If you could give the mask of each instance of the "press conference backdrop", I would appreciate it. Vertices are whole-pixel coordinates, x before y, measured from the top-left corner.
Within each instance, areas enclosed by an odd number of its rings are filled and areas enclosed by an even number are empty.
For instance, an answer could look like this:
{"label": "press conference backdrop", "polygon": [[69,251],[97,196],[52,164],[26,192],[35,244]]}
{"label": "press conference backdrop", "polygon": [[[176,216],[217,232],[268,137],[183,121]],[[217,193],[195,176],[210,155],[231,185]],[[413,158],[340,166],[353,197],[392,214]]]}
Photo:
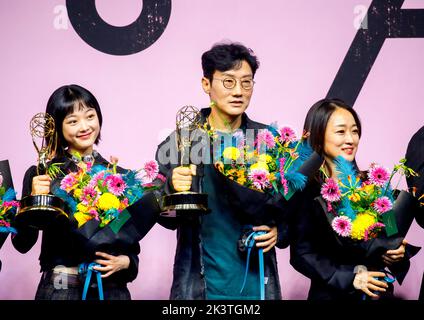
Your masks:
{"label": "press conference backdrop", "polygon": [[[291,126],[300,133],[307,110],[317,100],[326,96],[341,97],[353,105],[363,121],[363,133],[357,159],[363,169],[372,161],[390,168],[404,156],[409,139],[424,123],[423,101],[424,3],[420,1],[386,0],[267,0],[172,0],[85,0],[6,1],[0,0],[0,31],[2,44],[0,52],[1,132],[0,159],[9,159],[19,198],[25,170],[37,161],[29,130],[29,121],[35,113],[44,111],[48,97],[60,85],[75,83],[88,88],[99,100],[103,114],[102,141],[97,149],[107,158],[111,155],[119,157],[121,166],[135,169],[154,156],[157,145],[174,127],[176,109],[189,104],[200,108],[208,105],[208,98],[201,89],[201,54],[217,42],[230,40],[241,42],[255,51],[262,63],[255,78],[256,83],[248,114],[257,121]],[[133,299],[168,299],[177,234],[156,225],[141,242],[139,277],[129,285]],[[0,273],[0,299],[33,299],[40,276],[38,260],[41,238],[30,252],[23,255],[14,250],[9,237],[0,252],[3,268]],[[289,253],[287,249],[277,251],[283,299],[306,299],[309,281],[289,265]],[[404,284],[396,287],[397,296],[406,299],[417,299],[424,267],[424,252],[420,252],[413,260]],[[406,238],[411,243],[424,246],[424,231],[414,223]],[[399,187],[406,187],[403,180]]]}

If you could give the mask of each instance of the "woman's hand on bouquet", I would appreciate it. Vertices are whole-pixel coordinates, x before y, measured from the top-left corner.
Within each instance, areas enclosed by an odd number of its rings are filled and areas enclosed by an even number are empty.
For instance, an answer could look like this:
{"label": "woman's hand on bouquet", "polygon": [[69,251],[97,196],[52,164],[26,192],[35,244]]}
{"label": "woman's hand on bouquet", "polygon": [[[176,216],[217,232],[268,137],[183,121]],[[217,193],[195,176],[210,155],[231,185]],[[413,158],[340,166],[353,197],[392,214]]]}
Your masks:
{"label": "woman's hand on bouquet", "polygon": [[276,226],[270,227],[266,225],[260,225],[262,226],[257,226],[253,227],[253,231],[265,231],[266,233],[267,234],[257,236],[255,237],[254,238],[256,242],[256,247],[261,248],[262,248],[264,253],[269,251],[270,250],[275,246],[277,242],[277,238],[278,234]]}
{"label": "woman's hand on bouquet", "polygon": [[96,255],[104,259],[98,259],[94,261],[102,266],[100,267],[93,267],[93,269],[97,270],[103,273],[101,277],[104,278],[108,277],[113,274],[121,270],[129,268],[130,260],[128,256],[124,255],[115,256],[102,252],[96,252]]}
{"label": "woman's hand on bouquet", "polygon": [[32,196],[37,195],[48,194],[50,191],[51,178],[47,175],[38,175],[40,176],[35,176],[32,181],[32,190],[31,194]]}
{"label": "woman's hand on bouquet", "polygon": [[384,262],[387,266],[391,266],[393,263],[400,262],[405,256],[405,248],[407,243],[408,242],[404,239],[401,244],[397,249],[392,250],[388,250],[382,257],[382,258]]}
{"label": "woman's hand on bouquet", "polygon": [[172,176],[172,185],[174,189],[178,192],[190,191],[192,182],[192,176],[197,174],[196,173],[196,166],[191,164],[189,167],[184,166],[180,166],[173,169]]}
{"label": "woman's hand on bouquet", "polygon": [[378,294],[373,292],[385,292],[389,285],[384,281],[379,280],[376,278],[384,278],[386,273],[375,271],[367,271],[365,272],[357,273],[353,281],[353,285],[355,289],[363,291],[364,293],[373,298],[379,298]]}

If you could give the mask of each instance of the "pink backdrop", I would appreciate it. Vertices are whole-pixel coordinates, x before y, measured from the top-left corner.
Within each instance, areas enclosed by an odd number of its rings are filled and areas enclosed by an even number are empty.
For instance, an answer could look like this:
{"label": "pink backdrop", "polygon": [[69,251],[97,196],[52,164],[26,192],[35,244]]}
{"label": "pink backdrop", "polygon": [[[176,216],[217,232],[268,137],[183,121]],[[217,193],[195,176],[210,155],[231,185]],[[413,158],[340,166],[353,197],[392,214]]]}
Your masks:
{"label": "pink backdrop", "polygon": [[[360,15],[353,10],[368,7],[372,0],[296,0],[251,1],[239,0],[174,0],[168,26],[158,41],[144,51],[129,56],[113,56],[97,51],[85,43],[66,20],[60,19],[65,0],[32,1],[28,0],[0,1],[0,30],[3,43],[0,58],[1,73],[0,86],[2,91],[0,125],[3,135],[0,152],[0,160],[9,159],[19,198],[24,171],[37,160],[28,129],[30,119],[35,113],[44,111],[48,97],[60,85],[74,83],[87,87],[99,100],[104,117],[103,140],[98,149],[104,156],[117,155],[123,167],[139,168],[145,160],[153,158],[157,145],[174,126],[175,110],[184,105],[206,106],[209,100],[200,87],[201,72],[200,55],[215,42],[227,39],[241,42],[254,49],[261,62],[256,79],[255,91],[248,113],[254,120],[269,123],[277,120],[280,125],[289,124],[299,132],[308,108],[327,93],[357,31],[353,25]],[[404,155],[409,138],[424,124],[423,102],[424,39],[388,39],[385,43],[355,104],[363,123],[364,132],[358,156],[359,164],[363,167],[374,161],[390,167]],[[177,234],[156,225],[141,242],[139,277],[129,286],[134,299],[168,299]],[[0,274],[0,299],[33,299],[40,276],[38,260],[40,242],[28,253],[23,255],[14,250],[9,237],[0,252],[3,268]],[[142,9],[142,0],[97,0],[96,5],[100,15],[111,24],[121,26],[131,23]],[[288,249],[278,251],[279,270],[284,299],[305,299],[309,285],[308,281],[288,264]],[[412,261],[410,271],[403,285],[396,292],[406,299],[417,299],[424,266],[424,249]],[[411,243],[424,246],[424,231],[414,224],[407,237]],[[422,1],[405,1],[405,8],[423,8]]]}

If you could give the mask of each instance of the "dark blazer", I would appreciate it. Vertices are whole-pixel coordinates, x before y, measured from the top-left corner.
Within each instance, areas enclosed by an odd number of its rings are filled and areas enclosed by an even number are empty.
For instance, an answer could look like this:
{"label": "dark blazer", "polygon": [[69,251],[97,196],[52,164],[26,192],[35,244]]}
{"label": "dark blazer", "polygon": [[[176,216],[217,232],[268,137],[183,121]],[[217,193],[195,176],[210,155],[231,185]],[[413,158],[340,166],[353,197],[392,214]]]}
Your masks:
{"label": "dark blazer", "polygon": [[[7,238],[8,234],[9,233],[0,233],[0,249]],[[0,259],[0,261],[0,272],[1,270],[2,263]]]}
{"label": "dark blazer", "polygon": [[[369,270],[378,270],[385,268],[380,257],[389,249],[395,249],[399,247],[403,238],[394,236],[390,238],[373,239],[366,242],[353,242],[352,240],[340,237],[334,232],[327,217],[325,203],[320,201],[320,185],[316,182],[312,182],[304,191],[296,194],[297,198],[293,200],[297,211],[293,213],[290,228],[291,241],[290,246],[290,262],[295,269],[312,280],[308,296],[309,300],[361,300],[362,292],[355,289],[353,285],[355,266],[364,265]],[[403,280],[409,267],[409,260],[407,259],[390,269],[395,273],[400,284]]]}
{"label": "dark blazer", "polygon": [[[409,143],[407,149],[405,157],[407,160],[406,165],[411,168],[420,175],[416,177],[411,176],[406,179],[409,188],[416,187],[416,193],[417,199],[424,194],[424,125],[414,134]],[[417,202],[415,219],[420,226],[424,228],[424,206],[420,206]],[[424,199],[420,201],[424,204]]]}

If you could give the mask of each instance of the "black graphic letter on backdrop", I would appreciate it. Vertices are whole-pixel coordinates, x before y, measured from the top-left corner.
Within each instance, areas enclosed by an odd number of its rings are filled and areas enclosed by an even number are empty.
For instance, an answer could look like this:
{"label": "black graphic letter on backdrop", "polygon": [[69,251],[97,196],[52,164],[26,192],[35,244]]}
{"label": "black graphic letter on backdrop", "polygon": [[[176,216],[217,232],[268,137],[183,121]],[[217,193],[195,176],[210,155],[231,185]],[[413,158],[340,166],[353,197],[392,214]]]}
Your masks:
{"label": "black graphic letter on backdrop", "polygon": [[352,106],[353,106],[380,51],[386,38],[424,38],[424,9],[401,9],[405,0],[373,0],[368,10],[368,29],[359,29],[329,91],[326,97],[338,97],[343,99]]}
{"label": "black graphic letter on backdrop", "polygon": [[[121,27],[113,26],[105,22],[99,15],[95,6],[95,0],[67,0],[66,3],[69,19],[75,30],[82,39],[91,46],[100,51],[108,54],[117,55],[127,55],[139,52],[151,46],[163,33],[168,23],[171,12],[171,0],[143,0],[143,8],[139,16],[134,22],[127,26]],[[117,11],[120,5],[117,1]]]}

